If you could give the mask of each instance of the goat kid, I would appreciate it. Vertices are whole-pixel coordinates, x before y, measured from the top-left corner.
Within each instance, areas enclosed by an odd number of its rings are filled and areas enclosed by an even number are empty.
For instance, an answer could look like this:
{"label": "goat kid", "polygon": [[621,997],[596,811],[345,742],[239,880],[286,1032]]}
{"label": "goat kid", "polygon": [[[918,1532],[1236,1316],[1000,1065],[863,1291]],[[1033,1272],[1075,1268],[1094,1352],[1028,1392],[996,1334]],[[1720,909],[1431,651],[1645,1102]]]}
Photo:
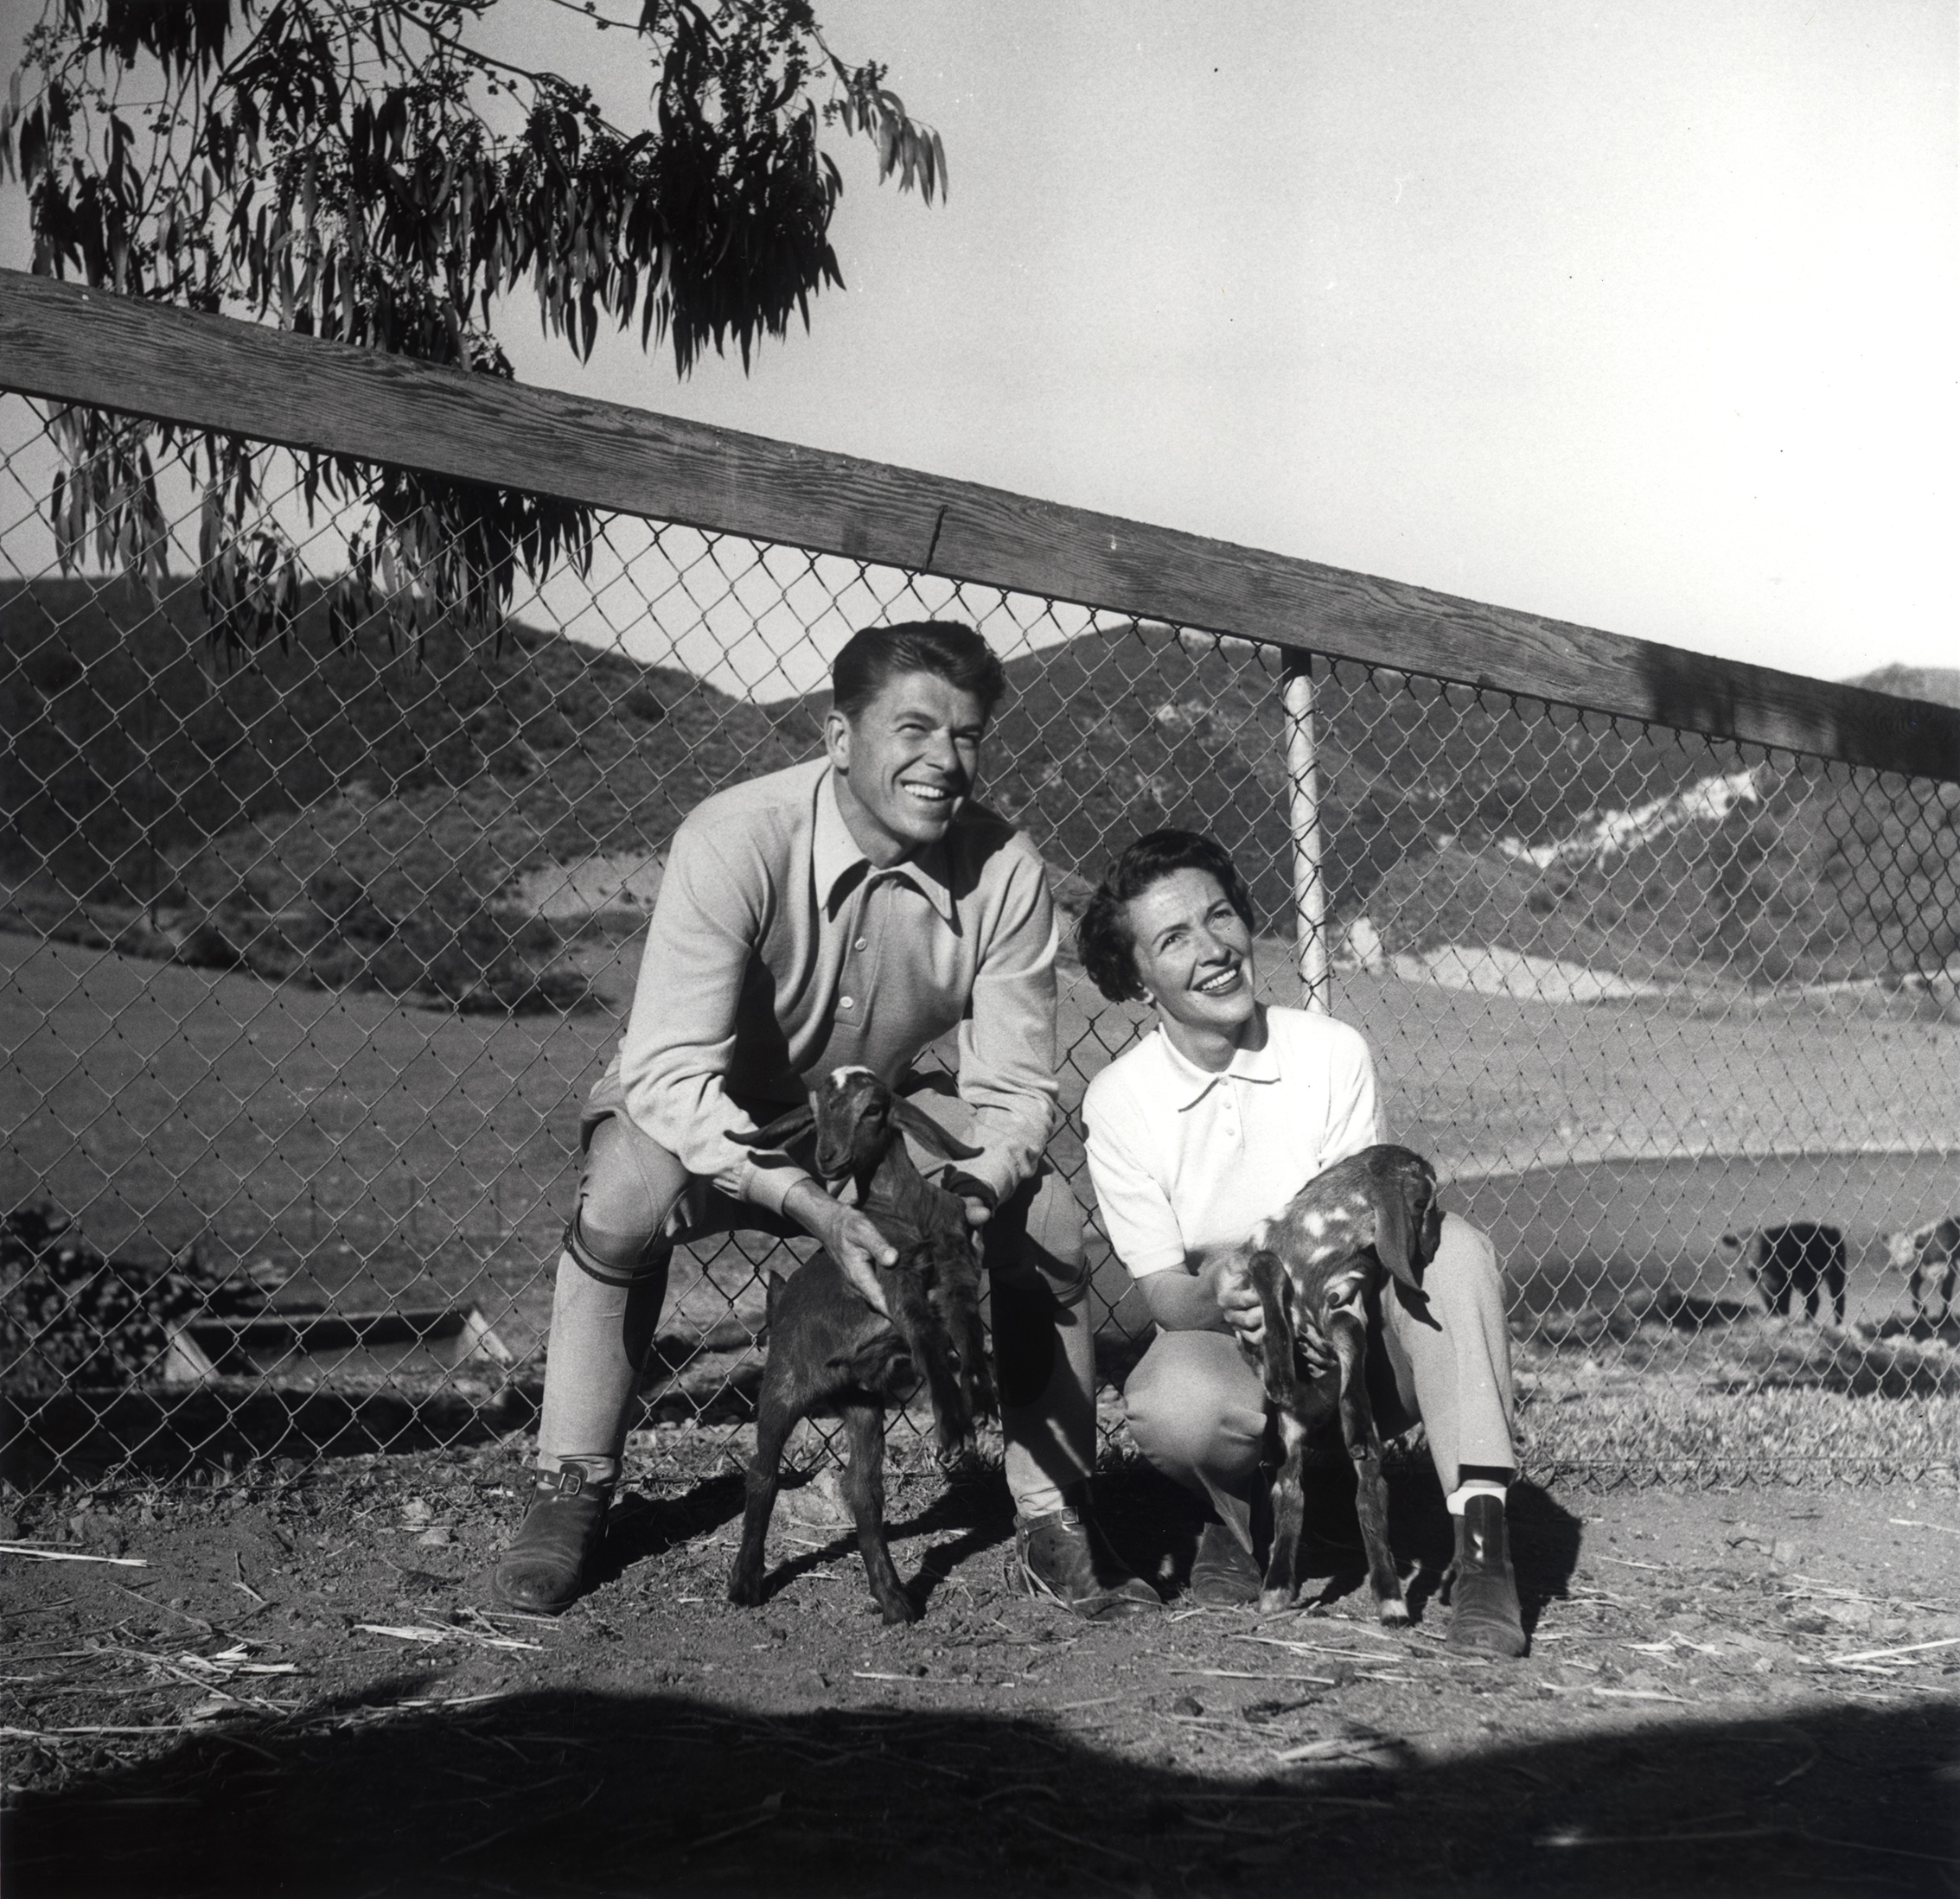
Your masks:
{"label": "goat kid", "polygon": [[1847,1255],[1843,1234],[1836,1226],[1809,1221],[1797,1221],[1721,1235],[1721,1247],[1740,1256],[1752,1283],[1762,1292],[1768,1313],[1774,1316],[1787,1310],[1794,1317],[1796,1297],[1803,1297],[1806,1318],[1816,1319],[1821,1290],[1827,1292],[1838,1324],[1843,1322]]}
{"label": "goat kid", "polygon": [[[1960,1215],[1950,1215],[1912,1231],[1890,1233],[1883,1236],[1892,1265],[1908,1275],[1908,1288],[1916,1318],[1931,1325],[1943,1325],[1951,1315],[1957,1276],[1960,1276]],[[1940,1318],[1932,1318],[1931,1309],[1936,1295],[1940,1305]]]}
{"label": "goat kid", "polygon": [[876,1269],[891,1317],[880,1317],[852,1287],[827,1252],[817,1254],[787,1279],[772,1274],[767,1303],[769,1348],[758,1400],[756,1454],[747,1471],[744,1533],[727,1587],[731,1602],[751,1607],[762,1601],[765,1537],[779,1488],[782,1450],[797,1422],[820,1412],[843,1418],[850,1452],[844,1485],[871,1590],[887,1623],[913,1622],[919,1613],[892,1565],[884,1526],[884,1410],[915,1389],[922,1374],[929,1390],[940,1448],[949,1455],[970,1441],[975,1418],[996,1408],[980,1310],[978,1258],[961,1199],[919,1175],[903,1137],[951,1163],[976,1157],[980,1150],[960,1143],[865,1067],[834,1069],[814,1091],[810,1103],[737,1140],[754,1148],[778,1149],[815,1128],[815,1169],[833,1191],[847,1180],[855,1185],[859,1206],[899,1254],[895,1265]]}
{"label": "goat kid", "polygon": [[[1335,1419],[1356,1471],[1357,1512],[1367,1555],[1370,1585],[1382,1622],[1403,1623],[1408,1614],[1389,1545],[1382,1450],[1367,1389],[1368,1299],[1391,1277],[1417,1292],[1439,1244],[1441,1221],[1434,1170],[1424,1157],[1402,1147],[1378,1144],[1337,1163],[1307,1183],[1275,1219],[1261,1223],[1243,1252],[1242,1271],[1261,1300],[1264,1329],[1260,1346],[1247,1352],[1260,1365],[1267,1400],[1276,1415],[1284,1458],[1273,1488],[1273,1538],[1260,1605],[1269,1611],[1293,1602],[1299,1589],[1299,1552],[1304,1521],[1303,1457],[1307,1440]],[[1298,1355],[1297,1319],[1310,1317],[1334,1352],[1335,1366],[1317,1374],[1306,1373]]]}

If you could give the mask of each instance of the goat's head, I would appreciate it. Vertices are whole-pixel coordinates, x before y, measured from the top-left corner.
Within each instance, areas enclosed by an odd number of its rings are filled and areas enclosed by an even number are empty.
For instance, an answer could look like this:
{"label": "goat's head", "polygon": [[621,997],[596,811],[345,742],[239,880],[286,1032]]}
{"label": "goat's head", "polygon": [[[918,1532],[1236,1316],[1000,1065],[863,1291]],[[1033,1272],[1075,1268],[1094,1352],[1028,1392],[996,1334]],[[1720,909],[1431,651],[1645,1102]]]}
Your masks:
{"label": "goat's head", "polygon": [[826,1181],[834,1182],[874,1170],[899,1134],[908,1134],[929,1152],[949,1162],[976,1157],[980,1150],[957,1141],[909,1099],[897,1095],[869,1068],[848,1065],[831,1071],[813,1092],[808,1105],[794,1109],[751,1134],[731,1134],[737,1144],[780,1150],[815,1128],[814,1170]]}
{"label": "goat's head", "polygon": [[1437,1200],[1437,1176],[1430,1163],[1410,1150],[1390,1147],[1376,1151],[1376,1252],[1382,1265],[1394,1278],[1419,1290],[1424,1272],[1440,1246],[1442,1212]]}

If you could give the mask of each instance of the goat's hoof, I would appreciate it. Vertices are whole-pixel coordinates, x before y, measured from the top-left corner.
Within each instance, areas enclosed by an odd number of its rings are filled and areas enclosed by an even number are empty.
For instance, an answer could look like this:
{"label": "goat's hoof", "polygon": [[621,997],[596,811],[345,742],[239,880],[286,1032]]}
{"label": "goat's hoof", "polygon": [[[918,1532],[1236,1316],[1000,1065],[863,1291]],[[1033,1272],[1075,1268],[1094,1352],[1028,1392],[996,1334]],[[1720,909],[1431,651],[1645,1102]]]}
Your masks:
{"label": "goat's hoof", "polygon": [[888,1625],[909,1624],[919,1621],[921,1612],[908,1596],[901,1594],[894,1598],[879,1602],[883,1620]]}
{"label": "goat's hoof", "polygon": [[1409,1620],[1409,1613],[1405,1601],[1399,1596],[1381,1599],[1377,1604],[1380,1621],[1384,1624],[1397,1626],[1407,1624]]}
{"label": "goat's hoof", "polygon": [[1288,1590],[1274,1588],[1261,1590],[1259,1599],[1259,1607],[1262,1613],[1272,1613],[1285,1609],[1292,1606],[1295,1598],[1295,1593]]}
{"label": "goat's hoof", "polygon": [[737,1573],[731,1576],[727,1588],[727,1598],[732,1604],[747,1608],[759,1607],[763,1596],[763,1580],[760,1575]]}

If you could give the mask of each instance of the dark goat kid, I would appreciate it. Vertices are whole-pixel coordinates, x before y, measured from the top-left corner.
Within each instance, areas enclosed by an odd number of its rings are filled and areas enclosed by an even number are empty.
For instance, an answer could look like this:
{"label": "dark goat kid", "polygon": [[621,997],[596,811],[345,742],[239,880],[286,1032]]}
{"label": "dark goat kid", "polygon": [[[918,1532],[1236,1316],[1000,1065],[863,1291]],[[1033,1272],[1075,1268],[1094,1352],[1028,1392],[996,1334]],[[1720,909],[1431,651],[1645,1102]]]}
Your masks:
{"label": "dark goat kid", "polygon": [[1723,1233],[1720,1244],[1726,1250],[1740,1253],[1751,1279],[1762,1293],[1771,1316],[1788,1310],[1794,1316],[1796,1297],[1803,1297],[1806,1317],[1816,1318],[1821,1288],[1827,1291],[1838,1323],[1842,1324],[1844,1312],[1847,1253],[1843,1234],[1836,1227],[1804,1220],[1755,1229],[1742,1234]]}
{"label": "dark goat kid", "polygon": [[[1309,1438],[1336,1419],[1357,1475],[1357,1502],[1372,1591],[1383,1622],[1406,1622],[1408,1610],[1389,1545],[1382,1444],[1367,1391],[1368,1300],[1391,1277],[1419,1292],[1441,1232],[1434,1170],[1424,1157],[1399,1145],[1376,1144],[1337,1163],[1307,1183],[1277,1217],[1255,1229],[1243,1268],[1261,1299],[1264,1327],[1261,1345],[1248,1353],[1260,1365],[1268,1402],[1276,1413],[1285,1460],[1274,1484],[1274,1532],[1261,1603],[1268,1611],[1291,1603],[1299,1589],[1299,1550],[1304,1516],[1303,1453]],[[1337,1364],[1318,1375],[1308,1373],[1298,1356],[1296,1323],[1309,1317],[1331,1346]]]}
{"label": "dark goat kid", "polygon": [[911,1392],[923,1374],[930,1396],[939,1445],[949,1454],[970,1441],[975,1418],[996,1408],[980,1310],[978,1258],[961,1199],[922,1177],[906,1150],[904,1134],[949,1163],[974,1157],[980,1150],[961,1144],[866,1068],[835,1069],[814,1093],[811,1103],[739,1139],[750,1147],[779,1148],[815,1127],[815,1169],[830,1186],[854,1182],[861,1210],[899,1253],[895,1265],[876,1269],[891,1317],[882,1317],[855,1291],[828,1253],[820,1252],[786,1280],[772,1275],[768,1298],[769,1350],[759,1394],[756,1453],[749,1469],[743,1538],[727,1585],[731,1601],[752,1607],[762,1600],[765,1536],[778,1491],[782,1450],[796,1423],[814,1412],[839,1415],[846,1425],[850,1457],[844,1482],[870,1587],[887,1623],[914,1621],[919,1614],[891,1563],[884,1526],[884,1409]]}

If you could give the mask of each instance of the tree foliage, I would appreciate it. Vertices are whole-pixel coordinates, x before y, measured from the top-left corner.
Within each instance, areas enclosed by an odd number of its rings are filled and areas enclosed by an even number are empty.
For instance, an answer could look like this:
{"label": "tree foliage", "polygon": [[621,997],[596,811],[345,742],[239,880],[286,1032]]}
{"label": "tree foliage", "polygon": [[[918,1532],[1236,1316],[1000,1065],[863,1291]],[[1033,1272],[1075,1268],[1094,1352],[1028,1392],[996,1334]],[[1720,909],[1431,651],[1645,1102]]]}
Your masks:
{"label": "tree foliage", "polygon": [[[878,64],[850,66],[829,51],[808,0],[645,0],[636,21],[560,0],[594,52],[635,41],[651,63],[647,124],[629,131],[607,122],[586,84],[506,62],[477,43],[498,0],[49,0],[0,110],[0,162],[29,198],[35,271],[178,306],[246,315],[296,331],[496,377],[513,374],[493,325],[502,306],[528,288],[547,331],[586,360],[603,324],[671,345],[678,373],[732,341],[744,362],[842,276],[827,233],[843,182],[824,135],[864,135],[876,144],[879,173],[930,200],[947,181],[940,138],[910,118]],[[200,581],[214,635],[246,646],[290,629],[300,596],[298,555],[265,501],[265,452],[238,438],[171,430],[92,411],[63,410],[54,421],[64,464],[50,502],[64,567],[86,553],[154,583],[169,547],[154,470],[161,450],[182,450],[200,493]],[[584,566],[594,529],[585,510],[542,497],[321,456],[301,462],[305,503],[359,501],[333,615],[338,632],[380,609],[393,628],[420,629],[442,613],[476,630],[499,625],[520,567],[536,579],[562,558]]]}

